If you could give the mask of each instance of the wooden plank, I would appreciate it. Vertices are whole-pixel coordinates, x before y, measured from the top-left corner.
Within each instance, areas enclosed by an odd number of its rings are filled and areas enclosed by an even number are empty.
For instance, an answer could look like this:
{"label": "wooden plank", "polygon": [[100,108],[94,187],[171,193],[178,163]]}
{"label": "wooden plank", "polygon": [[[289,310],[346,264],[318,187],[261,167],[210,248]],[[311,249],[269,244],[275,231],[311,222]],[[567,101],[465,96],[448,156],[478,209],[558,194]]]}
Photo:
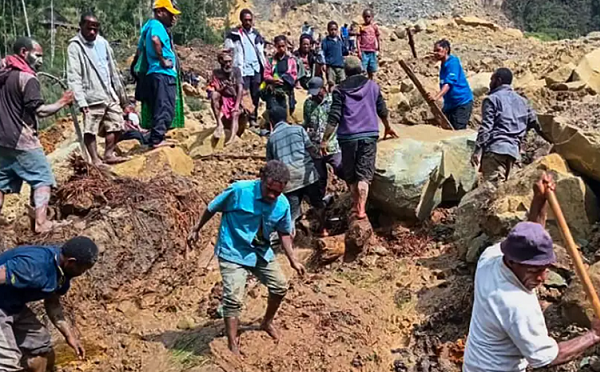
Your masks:
{"label": "wooden plank", "polygon": [[437,103],[429,99],[428,93],[425,89],[412,70],[406,63],[404,60],[400,60],[399,62],[401,66],[405,71],[411,80],[425,100],[429,106],[436,120],[443,129],[454,130],[450,123],[437,104]]}

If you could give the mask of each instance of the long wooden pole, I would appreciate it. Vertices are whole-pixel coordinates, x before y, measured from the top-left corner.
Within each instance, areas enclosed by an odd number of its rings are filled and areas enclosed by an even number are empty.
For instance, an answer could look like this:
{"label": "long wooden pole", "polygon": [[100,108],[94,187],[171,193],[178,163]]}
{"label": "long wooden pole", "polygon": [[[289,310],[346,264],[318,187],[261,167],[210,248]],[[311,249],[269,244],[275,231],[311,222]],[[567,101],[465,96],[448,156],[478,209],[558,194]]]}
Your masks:
{"label": "long wooden pole", "polygon": [[548,191],[547,195],[547,199],[558,223],[561,234],[566,245],[567,250],[573,261],[577,275],[582,283],[586,294],[591,303],[595,316],[600,319],[600,300],[585,267],[577,246],[573,238],[555,194],[553,191]]}
{"label": "long wooden pole", "polygon": [[436,102],[430,100],[425,89],[422,84],[412,70],[404,60],[400,60],[399,63],[418,90],[422,96],[429,106],[435,118],[443,129],[454,130],[454,129],[447,118],[439,107]]}

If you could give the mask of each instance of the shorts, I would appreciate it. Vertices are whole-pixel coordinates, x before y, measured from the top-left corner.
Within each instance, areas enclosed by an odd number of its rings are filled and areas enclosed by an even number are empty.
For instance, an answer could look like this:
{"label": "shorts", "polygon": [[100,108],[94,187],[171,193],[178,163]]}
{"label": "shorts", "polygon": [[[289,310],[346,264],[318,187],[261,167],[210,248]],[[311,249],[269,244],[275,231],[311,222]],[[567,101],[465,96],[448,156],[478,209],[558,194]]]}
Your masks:
{"label": "shorts", "polygon": [[450,123],[455,130],[459,130],[466,129],[469,123],[471,116],[473,107],[473,103],[472,101],[468,103],[449,110],[444,110],[444,114],[448,119]]}
{"label": "shorts", "polygon": [[113,102],[109,104],[100,104],[89,106],[89,113],[84,115],[84,134],[98,135],[102,137],[105,137],[107,133],[123,132],[124,128],[123,110],[118,103]]}
{"label": "shorts", "polygon": [[4,147],[0,147],[0,191],[5,194],[15,193],[20,193],[23,181],[27,182],[33,190],[46,186],[51,187],[55,187],[56,183],[51,167],[47,160],[42,148],[30,150],[17,150]]}
{"label": "shorts", "polygon": [[345,80],[346,80],[346,78],[345,71],[343,67],[339,67],[327,66],[327,82],[331,85],[335,85],[339,84]]}
{"label": "shorts", "polygon": [[50,333],[48,331],[29,308],[25,307],[19,314],[9,315],[0,309],[0,371],[5,372],[13,372],[22,371],[21,362],[24,354],[28,356],[39,356],[52,352],[52,345]]}
{"label": "shorts", "polygon": [[285,194],[290,206],[292,221],[296,221],[300,218],[301,214],[301,205],[303,200],[305,196],[308,197],[310,205],[315,208],[320,209],[325,207],[323,200],[324,195],[321,192],[320,180],[316,182],[300,189]]}
{"label": "shorts", "polygon": [[363,139],[340,142],[342,153],[342,163],[344,179],[350,185],[360,182],[366,182],[370,184],[374,177],[377,151],[377,138],[373,137]]}
{"label": "shorts", "polygon": [[256,267],[249,267],[221,259],[219,259],[219,266],[223,283],[223,317],[239,317],[243,307],[247,277],[248,271],[257,277],[260,282],[268,288],[270,295],[283,297],[287,294],[288,288],[288,284],[278,263],[275,259],[271,262],[267,262],[263,259],[259,257]]}
{"label": "shorts", "polygon": [[495,183],[507,181],[515,161],[513,157],[508,155],[485,152],[481,161],[481,170],[484,180]]}
{"label": "shorts", "polygon": [[378,57],[376,52],[362,52],[362,62],[363,70],[369,73],[373,73],[378,71]]}

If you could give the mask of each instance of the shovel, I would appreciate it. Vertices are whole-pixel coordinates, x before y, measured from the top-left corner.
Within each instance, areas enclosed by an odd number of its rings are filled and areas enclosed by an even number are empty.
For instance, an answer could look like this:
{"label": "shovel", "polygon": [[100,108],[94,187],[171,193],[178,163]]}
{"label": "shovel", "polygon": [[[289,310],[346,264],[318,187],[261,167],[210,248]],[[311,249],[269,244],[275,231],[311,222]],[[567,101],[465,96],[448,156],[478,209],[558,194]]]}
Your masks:
{"label": "shovel", "polygon": [[[72,118],[74,124],[74,128],[77,136],[80,147],[81,152],[84,160],[88,163],[89,159],[86,147],[84,143],[83,135],[80,126],[79,126],[77,113],[74,106],[71,104],[69,107]],[[58,83],[63,89],[68,90],[68,86],[64,81],[57,77],[47,73],[42,72],[38,72],[38,75],[46,77]]]}
{"label": "shovel", "polygon": [[566,245],[567,250],[574,263],[576,272],[583,285],[586,294],[592,305],[595,316],[600,320],[600,300],[585,267],[577,246],[573,238],[562,211],[555,194],[554,191],[548,191],[546,196],[552,210],[558,223],[561,234]]}

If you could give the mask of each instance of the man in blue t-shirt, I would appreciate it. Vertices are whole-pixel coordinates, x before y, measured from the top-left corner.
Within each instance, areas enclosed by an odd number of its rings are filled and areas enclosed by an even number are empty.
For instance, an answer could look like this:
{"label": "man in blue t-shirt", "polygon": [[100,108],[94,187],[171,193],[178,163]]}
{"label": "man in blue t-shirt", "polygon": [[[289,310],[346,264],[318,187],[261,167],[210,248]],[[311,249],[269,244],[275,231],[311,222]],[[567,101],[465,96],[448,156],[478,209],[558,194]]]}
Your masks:
{"label": "man in blue t-shirt", "polygon": [[467,128],[471,115],[473,107],[473,94],[467,80],[459,58],[451,54],[451,47],[450,42],[444,39],[439,41],[434,44],[434,55],[437,60],[441,62],[440,75],[440,91],[437,93],[429,93],[429,100],[438,101],[443,97],[444,101],[443,111],[454,129],[458,130]]}
{"label": "man in blue t-shirt", "polygon": [[152,110],[152,127],[149,141],[151,146],[155,148],[166,145],[165,136],[175,116],[175,109],[177,90],[177,61],[171,37],[167,30],[174,24],[176,16],[182,13],[175,8],[170,0],[156,0],[153,7],[154,11],[154,18],[150,20],[144,25],[138,45],[138,55],[143,53],[146,57],[148,68],[144,81],[145,87],[148,91],[144,98]]}
{"label": "man in blue t-shirt", "polygon": [[305,267],[297,261],[293,249],[291,234],[293,228],[289,204],[283,192],[290,178],[290,173],[286,165],[278,161],[274,160],[268,162],[261,172],[261,179],[253,181],[240,181],[233,184],[210,203],[199,221],[192,229],[188,237],[188,242],[191,246],[198,239],[200,229],[218,212],[222,213],[218,241],[215,247],[215,254],[218,258],[223,282],[223,312],[229,348],[235,355],[240,355],[238,333],[239,317],[242,311],[247,275],[249,271],[269,288],[268,306],[261,327],[265,331],[274,339],[278,339],[278,334],[273,325],[273,319],[288,289],[288,285],[271,247],[271,233],[278,233],[285,253],[292,267],[300,275],[304,275]]}
{"label": "man in blue t-shirt", "polygon": [[54,358],[50,333],[26,304],[43,299],[48,317],[63,335],[67,342],[81,359],[85,358],[85,351],[77,334],[64,316],[59,297],[66,294],[70,287],[71,279],[82,275],[94,265],[98,257],[98,248],[93,241],[85,237],[77,237],[68,241],[61,247],[28,246],[15,248],[0,254],[0,371],[5,372],[23,371],[22,365],[28,366],[28,371],[41,372],[52,370]]}

